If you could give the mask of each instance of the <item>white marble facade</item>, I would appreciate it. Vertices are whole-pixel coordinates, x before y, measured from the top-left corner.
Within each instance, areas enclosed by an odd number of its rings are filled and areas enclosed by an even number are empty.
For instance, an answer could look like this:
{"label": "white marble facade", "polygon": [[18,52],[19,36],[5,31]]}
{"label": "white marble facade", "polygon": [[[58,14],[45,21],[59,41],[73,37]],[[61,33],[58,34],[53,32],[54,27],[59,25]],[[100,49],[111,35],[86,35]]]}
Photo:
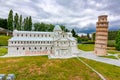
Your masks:
{"label": "white marble facade", "polygon": [[66,32],[62,31],[62,30],[59,25],[56,25],[53,31],[54,32],[45,32],[29,31],[20,31],[14,30],[13,32],[13,36],[12,38],[8,40],[8,55],[49,55],[49,57],[54,57],[58,58],[63,57],[69,57],[73,56],[74,52],[75,54],[77,50],[77,46],[76,41],[74,37],[72,37],[72,33],[70,32]]}

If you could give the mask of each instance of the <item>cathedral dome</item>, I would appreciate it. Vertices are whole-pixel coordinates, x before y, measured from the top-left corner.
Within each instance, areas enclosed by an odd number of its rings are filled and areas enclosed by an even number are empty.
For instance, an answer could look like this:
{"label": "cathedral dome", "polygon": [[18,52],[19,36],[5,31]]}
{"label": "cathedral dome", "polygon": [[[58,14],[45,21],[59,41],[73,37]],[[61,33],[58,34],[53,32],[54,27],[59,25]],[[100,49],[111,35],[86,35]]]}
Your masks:
{"label": "cathedral dome", "polygon": [[62,30],[59,25],[55,25],[54,30],[55,31],[61,31]]}
{"label": "cathedral dome", "polygon": [[16,29],[12,32],[17,32],[19,30]]}

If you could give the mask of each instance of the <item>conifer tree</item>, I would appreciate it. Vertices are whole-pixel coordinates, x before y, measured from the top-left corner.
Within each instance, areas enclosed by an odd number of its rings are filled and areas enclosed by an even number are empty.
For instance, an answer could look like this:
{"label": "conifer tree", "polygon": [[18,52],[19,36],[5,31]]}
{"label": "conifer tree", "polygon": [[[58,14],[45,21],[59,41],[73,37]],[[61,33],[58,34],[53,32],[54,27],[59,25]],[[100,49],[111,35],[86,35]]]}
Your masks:
{"label": "conifer tree", "polygon": [[19,22],[18,24],[19,17],[17,13],[15,13],[14,20],[14,28],[18,30],[19,30]]}
{"label": "conifer tree", "polygon": [[31,31],[32,29],[32,19],[30,15],[29,20],[29,24],[28,28],[29,26],[28,30]]}
{"label": "conifer tree", "polygon": [[20,15],[19,24],[20,30],[22,30],[22,15]]}
{"label": "conifer tree", "polygon": [[8,29],[12,31],[13,31],[13,11],[11,9],[8,16],[7,25]]}

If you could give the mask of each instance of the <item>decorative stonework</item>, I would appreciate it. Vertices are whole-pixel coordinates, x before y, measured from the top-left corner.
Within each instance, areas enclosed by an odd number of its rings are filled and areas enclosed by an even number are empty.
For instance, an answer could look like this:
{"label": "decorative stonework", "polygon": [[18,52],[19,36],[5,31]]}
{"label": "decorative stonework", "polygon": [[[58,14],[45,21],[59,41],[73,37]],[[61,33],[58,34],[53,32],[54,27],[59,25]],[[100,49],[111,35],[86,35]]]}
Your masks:
{"label": "decorative stonework", "polygon": [[106,48],[107,50],[107,46],[108,34],[108,26],[107,15],[102,15],[98,17],[98,22],[96,24],[96,35],[95,46],[94,53],[99,56],[102,56],[107,55]]}
{"label": "decorative stonework", "polygon": [[29,55],[27,56],[32,55],[47,55],[51,58],[59,58],[72,57],[77,50],[77,43],[75,38],[73,36],[72,38],[72,33],[70,32],[66,32],[62,31],[62,30],[59,25],[56,25],[53,31],[54,32],[45,32],[29,31],[20,31],[14,30],[13,32],[13,36],[10,40],[9,38],[8,45],[8,55]]}

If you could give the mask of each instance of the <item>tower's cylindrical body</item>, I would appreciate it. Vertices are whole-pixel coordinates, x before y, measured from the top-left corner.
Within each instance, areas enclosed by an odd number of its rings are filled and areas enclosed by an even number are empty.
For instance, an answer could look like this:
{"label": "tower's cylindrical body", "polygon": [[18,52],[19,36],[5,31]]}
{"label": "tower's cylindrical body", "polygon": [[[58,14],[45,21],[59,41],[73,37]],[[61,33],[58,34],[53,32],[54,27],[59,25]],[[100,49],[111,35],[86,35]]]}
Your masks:
{"label": "tower's cylindrical body", "polygon": [[102,15],[98,17],[98,22],[96,24],[96,35],[95,46],[94,53],[99,56],[103,56],[107,54],[107,50],[106,52],[107,47],[108,33],[108,26],[107,15]]}

